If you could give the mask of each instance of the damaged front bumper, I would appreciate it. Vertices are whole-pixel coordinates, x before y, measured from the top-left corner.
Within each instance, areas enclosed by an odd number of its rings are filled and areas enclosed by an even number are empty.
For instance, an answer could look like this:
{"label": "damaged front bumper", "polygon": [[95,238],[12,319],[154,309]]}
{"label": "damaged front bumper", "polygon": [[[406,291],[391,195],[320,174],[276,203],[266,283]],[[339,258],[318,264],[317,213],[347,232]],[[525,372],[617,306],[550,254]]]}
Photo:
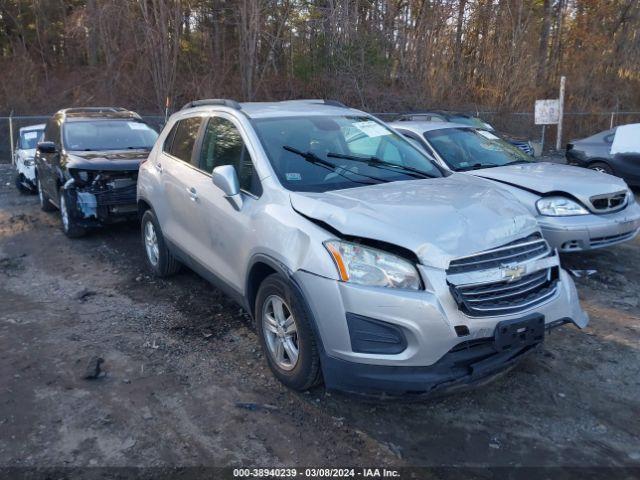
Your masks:
{"label": "damaged front bumper", "polygon": [[65,183],[64,188],[67,192],[71,201],[69,206],[70,214],[78,224],[87,227],[96,226],[123,221],[135,218],[137,214],[136,197],[137,171],[133,172],[114,172],[98,173],[88,181],[82,181],[76,178],[71,179]]}

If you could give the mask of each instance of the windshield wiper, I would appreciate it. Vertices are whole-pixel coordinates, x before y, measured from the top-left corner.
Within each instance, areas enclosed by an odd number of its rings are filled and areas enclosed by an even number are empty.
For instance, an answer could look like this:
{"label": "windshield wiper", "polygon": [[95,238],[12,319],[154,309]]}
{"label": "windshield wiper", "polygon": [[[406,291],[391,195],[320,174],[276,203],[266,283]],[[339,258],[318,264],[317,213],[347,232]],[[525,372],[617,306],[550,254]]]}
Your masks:
{"label": "windshield wiper", "polygon": [[366,157],[362,157],[337,153],[333,153],[329,152],[327,157],[344,159],[364,163],[370,166],[384,169],[394,171],[394,170],[401,171],[406,174],[418,178],[434,178],[434,176],[415,168],[407,166],[399,165],[379,159],[380,158],[374,156]]}
{"label": "windshield wiper", "polygon": [[357,175],[368,178],[375,181],[375,182],[384,183],[388,182],[388,180],[367,175],[357,172],[353,172],[331,162],[322,159],[312,152],[308,151],[307,152],[301,151],[293,147],[285,145],[283,148],[288,151],[297,155],[311,163],[330,170],[334,173],[347,179],[352,182],[367,185],[372,185],[375,183],[369,182],[364,182],[356,180],[345,175],[342,171],[346,171],[353,175]]}
{"label": "windshield wiper", "polygon": [[532,160],[519,160],[507,163],[506,165],[525,164],[537,163],[536,162],[533,158]]}
{"label": "windshield wiper", "polygon": [[146,146],[130,146],[126,148],[128,149],[145,150],[150,150],[150,147]]}
{"label": "windshield wiper", "polygon": [[286,145],[282,148],[290,152],[298,155],[309,162],[315,164],[327,167],[334,169],[338,166],[332,163],[322,159],[312,152],[308,151],[304,152],[292,147]]}
{"label": "windshield wiper", "polygon": [[455,170],[459,172],[473,170],[488,168],[497,167],[502,165],[492,164],[487,164],[477,163],[469,166],[456,168]]}

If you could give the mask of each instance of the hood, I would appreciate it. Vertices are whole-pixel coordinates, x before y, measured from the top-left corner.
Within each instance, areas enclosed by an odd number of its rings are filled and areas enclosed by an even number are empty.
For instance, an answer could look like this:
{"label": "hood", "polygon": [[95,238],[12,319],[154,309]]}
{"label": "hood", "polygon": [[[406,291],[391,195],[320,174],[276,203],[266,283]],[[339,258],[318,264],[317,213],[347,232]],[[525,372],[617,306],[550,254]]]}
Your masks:
{"label": "hood", "polygon": [[528,190],[541,195],[557,192],[564,192],[578,199],[586,206],[590,206],[590,196],[608,194],[627,190],[628,188],[624,180],[614,176],[583,168],[553,163],[541,163],[511,165],[477,170],[469,172],[476,176],[494,180]]}
{"label": "hood", "polygon": [[22,149],[18,151],[22,158],[24,158],[31,159],[35,157],[36,149],[34,148],[32,149]]}
{"label": "hood", "polygon": [[77,151],[67,151],[67,168],[73,168],[91,170],[104,170],[108,171],[131,170],[138,170],[141,163],[148,158],[150,152],[146,150],[127,150],[123,151],[89,151],[85,152]]}
{"label": "hood", "polygon": [[291,193],[292,207],[304,216],[324,222],[344,235],[377,240],[406,248],[414,252],[423,264],[445,269],[453,258],[464,256],[500,246],[526,236],[537,230],[536,220],[526,209],[508,193],[493,188],[485,181],[461,174],[454,174],[445,178],[396,182],[322,193]]}

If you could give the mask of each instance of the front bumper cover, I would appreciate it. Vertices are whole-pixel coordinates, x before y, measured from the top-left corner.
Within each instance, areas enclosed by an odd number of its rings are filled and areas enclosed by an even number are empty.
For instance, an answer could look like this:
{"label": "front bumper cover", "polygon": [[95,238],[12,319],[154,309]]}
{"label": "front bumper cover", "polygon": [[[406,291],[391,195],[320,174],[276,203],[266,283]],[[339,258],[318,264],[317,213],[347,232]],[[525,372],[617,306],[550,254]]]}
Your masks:
{"label": "front bumper cover", "polygon": [[[291,276],[305,299],[318,336],[321,341],[322,368],[327,388],[375,395],[414,392],[431,395],[435,392],[476,385],[509,368],[534,347],[529,345],[501,353],[495,349],[493,337],[499,323],[537,314],[543,318],[547,329],[569,322],[583,329],[588,323],[588,316],[580,307],[574,283],[565,271],[561,269],[557,294],[544,304],[518,314],[495,317],[468,317],[460,311],[448,289],[444,272],[434,270],[424,278],[430,278],[432,290],[412,291],[367,287],[340,282],[301,271],[296,272]],[[354,348],[346,319],[347,313],[376,320],[398,328],[403,332],[403,351],[393,354],[384,354]],[[384,341],[385,332],[378,332],[373,340]],[[459,353],[461,344],[465,346],[466,353]]]}
{"label": "front bumper cover", "polygon": [[619,212],[608,214],[593,214],[581,216],[559,217],[537,217],[544,237],[552,248],[556,248],[561,252],[569,252],[582,251],[606,247],[632,240],[640,230],[640,205],[634,202]]}
{"label": "front bumper cover", "polygon": [[[325,384],[328,388],[351,394],[383,400],[388,399],[417,399],[445,395],[474,388],[487,383],[516,366],[519,362],[541,346],[543,341],[531,342],[512,349],[501,349],[497,338],[487,338],[458,344],[433,365],[418,367],[399,367],[380,365],[359,364],[325,356],[323,360],[323,371]],[[547,331],[566,323],[574,323],[569,319],[562,319],[546,326]]]}

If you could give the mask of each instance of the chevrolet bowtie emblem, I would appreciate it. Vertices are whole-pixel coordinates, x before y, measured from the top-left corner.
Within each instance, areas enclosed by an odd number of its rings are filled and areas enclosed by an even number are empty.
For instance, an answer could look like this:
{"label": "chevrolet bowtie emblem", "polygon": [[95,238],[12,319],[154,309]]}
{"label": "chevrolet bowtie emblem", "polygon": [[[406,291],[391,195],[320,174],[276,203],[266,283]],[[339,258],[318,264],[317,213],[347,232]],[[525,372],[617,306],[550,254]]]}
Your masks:
{"label": "chevrolet bowtie emblem", "polygon": [[518,280],[522,278],[526,272],[526,267],[523,265],[505,265],[501,267],[502,278],[507,280],[509,282],[513,282]]}

